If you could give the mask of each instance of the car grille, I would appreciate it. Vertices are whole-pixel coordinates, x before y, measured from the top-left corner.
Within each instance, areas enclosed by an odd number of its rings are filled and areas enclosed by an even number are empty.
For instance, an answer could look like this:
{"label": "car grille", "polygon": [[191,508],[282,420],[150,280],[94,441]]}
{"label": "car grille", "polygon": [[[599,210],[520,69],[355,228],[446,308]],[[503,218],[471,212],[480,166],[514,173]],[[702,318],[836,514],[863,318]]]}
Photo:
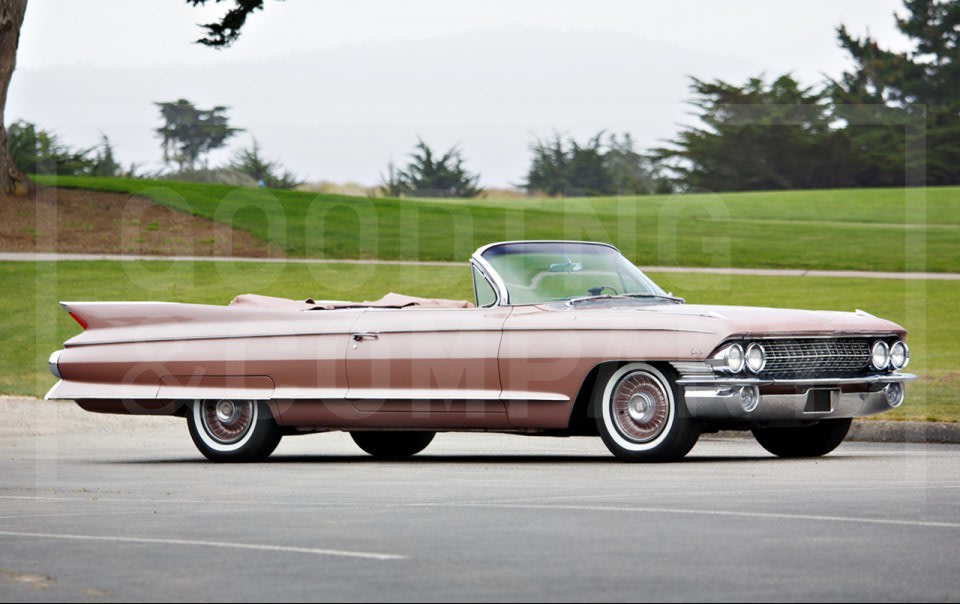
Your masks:
{"label": "car grille", "polygon": [[870,340],[863,338],[839,338],[835,339],[781,339],[767,340],[762,342],[767,354],[767,361],[764,369],[760,374],[765,377],[782,378],[841,377],[861,375],[868,370],[870,359]]}

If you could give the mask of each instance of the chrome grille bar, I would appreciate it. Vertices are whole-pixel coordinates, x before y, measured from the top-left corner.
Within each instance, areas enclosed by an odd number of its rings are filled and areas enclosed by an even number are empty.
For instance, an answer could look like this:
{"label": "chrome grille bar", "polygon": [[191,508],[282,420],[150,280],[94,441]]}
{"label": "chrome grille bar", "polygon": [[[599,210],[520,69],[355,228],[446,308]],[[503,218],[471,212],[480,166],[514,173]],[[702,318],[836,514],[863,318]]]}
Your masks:
{"label": "chrome grille bar", "polygon": [[867,371],[870,359],[870,339],[864,338],[808,339],[796,338],[794,339],[771,339],[763,342],[767,355],[767,363],[761,375],[772,378],[856,375]]}

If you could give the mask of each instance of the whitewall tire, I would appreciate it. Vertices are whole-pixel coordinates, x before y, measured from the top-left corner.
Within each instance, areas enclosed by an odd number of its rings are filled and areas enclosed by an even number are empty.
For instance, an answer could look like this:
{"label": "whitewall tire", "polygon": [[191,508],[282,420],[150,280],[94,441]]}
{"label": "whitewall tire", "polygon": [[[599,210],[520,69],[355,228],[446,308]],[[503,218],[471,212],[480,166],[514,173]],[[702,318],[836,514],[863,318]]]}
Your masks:
{"label": "whitewall tire", "polygon": [[199,451],[211,461],[248,462],[261,461],[270,455],[279,443],[283,434],[273,418],[266,403],[259,401],[222,399],[218,400],[199,400],[191,402],[187,417],[190,434]]}
{"label": "whitewall tire", "polygon": [[700,423],[689,416],[673,380],[656,367],[646,363],[629,363],[614,370],[602,372],[595,394],[594,409],[598,430],[608,449],[618,458],[629,461],[670,461],[682,458],[695,445],[700,433]]}

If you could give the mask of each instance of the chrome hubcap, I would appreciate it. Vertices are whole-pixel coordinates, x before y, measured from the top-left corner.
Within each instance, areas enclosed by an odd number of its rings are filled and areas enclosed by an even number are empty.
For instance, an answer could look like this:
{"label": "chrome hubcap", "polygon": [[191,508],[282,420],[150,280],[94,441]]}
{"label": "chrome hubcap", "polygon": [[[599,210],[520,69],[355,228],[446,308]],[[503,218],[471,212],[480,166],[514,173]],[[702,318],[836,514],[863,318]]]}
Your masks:
{"label": "chrome hubcap", "polygon": [[626,375],[617,383],[611,398],[612,414],[617,429],[623,436],[636,443],[644,443],[656,439],[662,432],[667,424],[670,412],[669,397],[660,381],[645,371],[638,371]]}
{"label": "chrome hubcap", "polygon": [[255,401],[246,401],[218,400],[220,401],[201,401],[200,415],[204,431],[213,439],[222,444],[230,444],[240,441],[252,427],[255,417]]}
{"label": "chrome hubcap", "polygon": [[639,424],[647,423],[653,418],[655,411],[655,403],[647,393],[641,392],[630,397],[628,404],[627,410],[630,417],[633,421]]}
{"label": "chrome hubcap", "polygon": [[216,412],[218,420],[225,425],[233,425],[238,419],[240,414],[238,406],[231,401],[227,400],[221,400],[216,405]]}

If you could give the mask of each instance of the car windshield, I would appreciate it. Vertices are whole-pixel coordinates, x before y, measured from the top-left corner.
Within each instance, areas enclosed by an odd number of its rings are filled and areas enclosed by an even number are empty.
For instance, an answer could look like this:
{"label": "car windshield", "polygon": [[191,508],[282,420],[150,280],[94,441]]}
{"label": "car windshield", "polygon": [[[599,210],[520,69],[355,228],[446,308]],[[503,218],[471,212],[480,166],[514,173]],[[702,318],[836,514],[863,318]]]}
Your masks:
{"label": "car windshield", "polygon": [[665,292],[611,246],[577,242],[521,242],[495,245],[484,250],[481,256],[494,270],[506,286],[509,304],[531,304],[560,301],[577,302],[619,296],[640,300],[667,296]]}

